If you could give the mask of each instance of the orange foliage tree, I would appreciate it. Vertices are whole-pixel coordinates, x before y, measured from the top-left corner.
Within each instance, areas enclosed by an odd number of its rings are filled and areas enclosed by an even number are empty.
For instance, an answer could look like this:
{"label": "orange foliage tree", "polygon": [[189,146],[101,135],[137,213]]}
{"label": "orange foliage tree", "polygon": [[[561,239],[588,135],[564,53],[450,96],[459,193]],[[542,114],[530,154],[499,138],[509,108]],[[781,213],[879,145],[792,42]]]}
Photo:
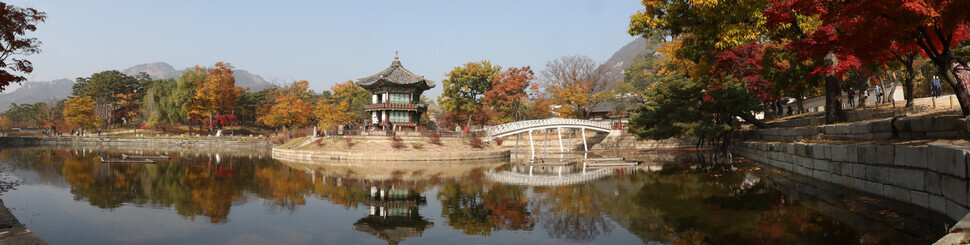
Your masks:
{"label": "orange foliage tree", "polygon": [[235,80],[232,74],[232,67],[229,63],[217,62],[214,68],[208,68],[204,69],[197,66],[195,68],[196,72],[205,71],[207,74],[205,82],[199,84],[195,91],[195,95],[192,101],[197,104],[191,108],[190,115],[201,117],[208,117],[208,121],[212,122],[213,117],[227,113],[231,113],[237,103],[239,97],[243,91],[241,88],[235,87]]}
{"label": "orange foliage tree", "polygon": [[10,118],[6,116],[0,116],[0,132],[4,132],[4,137],[8,131],[9,133],[12,129],[12,122]]}
{"label": "orange foliage tree", "polygon": [[535,78],[534,73],[529,66],[519,68],[513,67],[509,68],[493,78],[492,83],[492,88],[484,93],[483,102],[496,113],[492,119],[495,123],[506,123],[520,119],[520,110],[523,105],[522,102],[527,99],[527,95],[526,90]]}
{"label": "orange foliage tree", "polygon": [[63,112],[66,122],[73,128],[88,128],[86,129],[101,127],[103,122],[95,115],[96,103],[91,97],[83,96],[77,97],[71,98],[65,101],[65,108]]}
{"label": "orange foliage tree", "polygon": [[310,121],[310,117],[313,108],[309,100],[314,91],[308,89],[308,82],[304,80],[294,82],[290,85],[284,88],[279,89],[272,93],[274,103],[269,108],[265,114],[258,116],[257,120],[262,123],[270,127],[286,127],[288,135],[293,127],[306,126]]}

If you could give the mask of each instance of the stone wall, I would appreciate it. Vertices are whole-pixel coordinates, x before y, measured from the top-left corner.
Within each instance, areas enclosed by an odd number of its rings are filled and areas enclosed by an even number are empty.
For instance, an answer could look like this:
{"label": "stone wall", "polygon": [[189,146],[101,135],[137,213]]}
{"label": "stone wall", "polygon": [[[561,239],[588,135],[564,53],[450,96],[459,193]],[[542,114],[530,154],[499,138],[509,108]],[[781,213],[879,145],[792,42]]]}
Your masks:
{"label": "stone wall", "polygon": [[895,119],[891,118],[862,122],[843,124],[786,128],[779,128],[757,129],[737,132],[737,138],[744,140],[782,141],[799,141],[805,139],[850,139],[873,140],[899,139],[904,140],[930,138],[947,138],[970,137],[970,120],[957,116],[939,116],[935,117],[900,117]]}
{"label": "stone wall", "polygon": [[272,155],[274,159],[306,163],[340,161],[358,161],[381,162],[406,161],[455,161],[478,160],[495,160],[508,161],[510,158],[510,149],[505,149],[482,151],[448,152],[425,152],[417,151],[395,152],[348,152],[326,151],[292,150],[287,149],[273,148]]}
{"label": "stone wall", "polygon": [[151,147],[177,149],[204,149],[208,148],[219,149],[227,148],[238,149],[268,150],[277,144],[265,141],[228,140],[220,139],[207,140],[203,139],[161,139],[145,138],[141,139],[137,138],[110,138],[104,137],[100,138],[86,137],[4,137],[0,139],[0,146],[8,147],[27,146],[101,146],[124,147],[141,147],[139,148]]}
{"label": "stone wall", "polygon": [[737,142],[734,147],[735,153],[746,158],[814,179],[924,207],[947,216],[955,221],[967,215],[970,200],[968,193],[968,165],[970,165],[970,148],[946,144],[932,143],[928,145],[847,145],[800,143],[754,142]]}

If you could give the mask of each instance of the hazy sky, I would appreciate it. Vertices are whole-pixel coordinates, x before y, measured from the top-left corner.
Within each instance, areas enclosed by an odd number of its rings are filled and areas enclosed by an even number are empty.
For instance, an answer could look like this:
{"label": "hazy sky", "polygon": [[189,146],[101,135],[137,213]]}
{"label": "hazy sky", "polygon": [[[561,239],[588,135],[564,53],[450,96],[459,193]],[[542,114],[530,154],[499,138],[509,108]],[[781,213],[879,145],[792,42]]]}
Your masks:
{"label": "hazy sky", "polygon": [[42,53],[29,56],[36,69],[27,80],[40,81],[87,76],[97,72],[153,62],[167,62],[177,69],[198,65],[211,65],[218,61],[226,61],[238,68],[247,70],[277,84],[308,79],[313,90],[328,90],[333,84],[369,76],[389,66],[397,50],[405,68],[436,81],[439,85],[427,95],[436,96],[441,92],[440,82],[451,69],[468,62],[487,59],[502,67],[531,66],[539,73],[547,62],[561,56],[581,54],[603,63],[611,54],[635,38],[626,33],[630,16],[642,7],[639,0],[613,1],[250,1],[121,1],[14,0],[5,2],[23,7],[32,7],[48,13],[48,19],[31,35],[42,40]]}

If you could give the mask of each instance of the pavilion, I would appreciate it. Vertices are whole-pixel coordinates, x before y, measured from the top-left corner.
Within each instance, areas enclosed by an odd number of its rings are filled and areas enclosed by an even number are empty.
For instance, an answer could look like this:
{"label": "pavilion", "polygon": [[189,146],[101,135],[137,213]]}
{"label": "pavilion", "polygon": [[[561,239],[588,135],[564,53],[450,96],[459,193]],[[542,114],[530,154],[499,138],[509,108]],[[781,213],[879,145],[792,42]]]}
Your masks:
{"label": "pavilion", "polygon": [[406,70],[400,62],[396,54],[390,67],[376,74],[358,80],[357,85],[369,91],[372,96],[372,103],[364,107],[370,115],[370,126],[386,128],[390,124],[396,129],[406,128],[417,129],[421,114],[426,112],[428,105],[420,103],[420,97],[423,92],[435,86],[435,82]]}

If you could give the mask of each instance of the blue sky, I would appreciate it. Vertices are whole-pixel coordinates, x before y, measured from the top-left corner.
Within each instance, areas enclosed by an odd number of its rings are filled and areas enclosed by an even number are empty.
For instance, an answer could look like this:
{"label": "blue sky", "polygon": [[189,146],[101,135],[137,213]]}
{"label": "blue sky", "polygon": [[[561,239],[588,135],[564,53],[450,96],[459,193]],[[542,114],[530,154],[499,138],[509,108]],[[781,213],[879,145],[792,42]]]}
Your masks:
{"label": "blue sky", "polygon": [[328,90],[333,84],[371,75],[389,66],[395,51],[399,51],[402,64],[409,70],[440,83],[427,95],[436,96],[441,92],[440,82],[449,70],[468,62],[486,59],[502,67],[531,66],[538,72],[544,69],[546,62],[567,55],[586,55],[602,63],[614,52],[635,38],[626,34],[630,16],[642,7],[638,0],[615,1],[274,1],[122,1],[14,0],[7,3],[23,7],[32,7],[48,13],[48,20],[39,26],[37,32],[30,34],[43,42],[42,53],[27,57],[34,63],[35,71],[28,76],[30,81],[44,81],[63,78],[72,79],[97,72],[153,62],[167,62],[177,69],[198,65],[211,65],[218,61],[225,61],[276,83],[286,83],[296,80],[308,80],[315,91]]}

